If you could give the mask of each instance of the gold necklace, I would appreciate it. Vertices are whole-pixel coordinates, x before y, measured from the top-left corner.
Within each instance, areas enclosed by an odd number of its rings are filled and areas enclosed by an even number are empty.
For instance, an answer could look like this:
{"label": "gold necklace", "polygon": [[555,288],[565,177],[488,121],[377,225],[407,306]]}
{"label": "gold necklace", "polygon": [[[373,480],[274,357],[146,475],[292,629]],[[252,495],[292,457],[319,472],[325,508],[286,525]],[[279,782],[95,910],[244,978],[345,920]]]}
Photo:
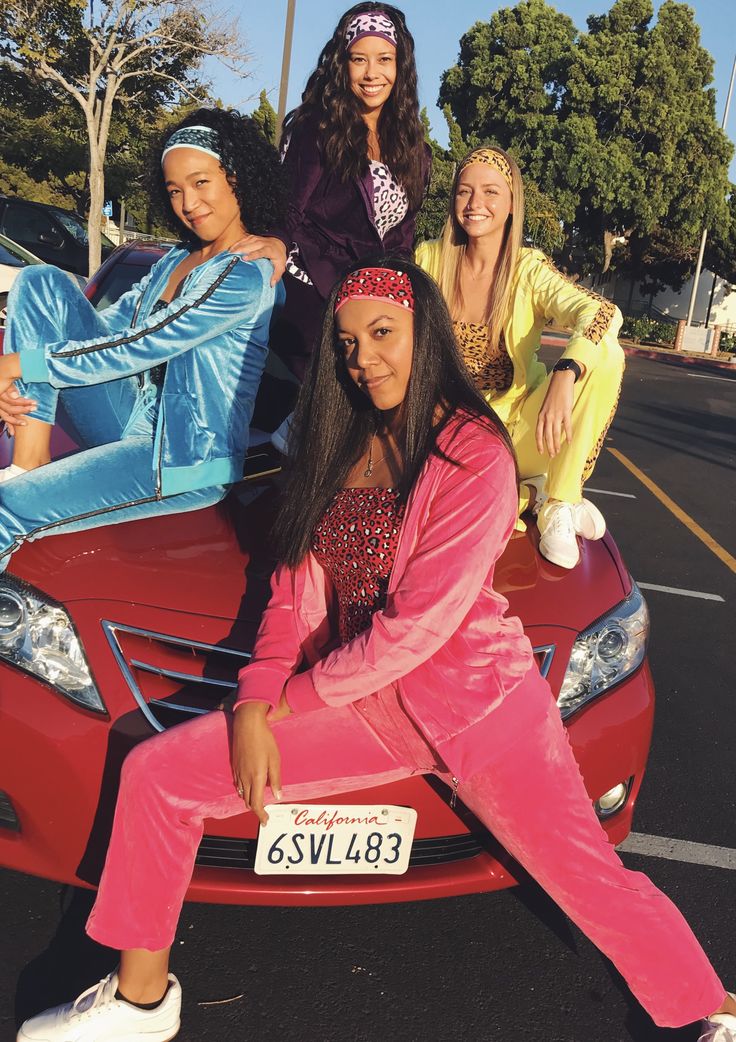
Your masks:
{"label": "gold necklace", "polygon": [[386,457],[387,453],[384,453],[379,459],[374,461],[373,456],[373,443],[375,434],[372,434],[370,438],[367,465],[363,473],[364,477],[369,478],[372,476],[373,472],[374,463],[377,464],[383,461]]}

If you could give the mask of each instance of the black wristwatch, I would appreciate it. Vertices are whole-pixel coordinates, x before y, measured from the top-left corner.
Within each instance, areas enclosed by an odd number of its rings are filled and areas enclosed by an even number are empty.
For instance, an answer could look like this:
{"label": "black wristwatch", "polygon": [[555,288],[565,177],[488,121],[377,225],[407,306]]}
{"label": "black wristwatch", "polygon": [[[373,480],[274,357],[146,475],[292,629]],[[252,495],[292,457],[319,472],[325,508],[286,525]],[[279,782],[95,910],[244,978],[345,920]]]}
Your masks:
{"label": "black wristwatch", "polygon": [[573,371],[575,375],[575,383],[579,380],[582,375],[582,370],[580,365],[575,361],[571,359],[560,359],[554,366],[552,372],[569,371]]}

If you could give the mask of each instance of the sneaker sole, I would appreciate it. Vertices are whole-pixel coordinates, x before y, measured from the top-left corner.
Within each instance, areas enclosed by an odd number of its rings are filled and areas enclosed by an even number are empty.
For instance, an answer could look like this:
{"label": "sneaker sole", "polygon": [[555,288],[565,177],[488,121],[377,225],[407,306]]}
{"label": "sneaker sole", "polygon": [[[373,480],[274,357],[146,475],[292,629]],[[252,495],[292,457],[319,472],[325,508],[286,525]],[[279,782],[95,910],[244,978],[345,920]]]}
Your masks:
{"label": "sneaker sole", "polygon": [[579,552],[574,558],[552,553],[545,552],[540,542],[539,552],[547,561],[567,570],[573,569],[580,562],[580,556]]}
{"label": "sneaker sole", "polygon": [[[150,1032],[138,1031],[133,1034],[124,1036],[120,1035],[115,1035],[115,1042],[169,1042],[177,1036],[180,1030],[181,1024],[180,1019],[175,1026],[173,1033],[170,1027],[164,1030]],[[16,1037],[16,1042],[44,1042],[37,1037],[39,1036],[34,1037],[26,1034],[21,1027]],[[70,1042],[75,1036],[70,1035],[68,1038]],[[65,1038],[62,1042],[66,1042]]]}

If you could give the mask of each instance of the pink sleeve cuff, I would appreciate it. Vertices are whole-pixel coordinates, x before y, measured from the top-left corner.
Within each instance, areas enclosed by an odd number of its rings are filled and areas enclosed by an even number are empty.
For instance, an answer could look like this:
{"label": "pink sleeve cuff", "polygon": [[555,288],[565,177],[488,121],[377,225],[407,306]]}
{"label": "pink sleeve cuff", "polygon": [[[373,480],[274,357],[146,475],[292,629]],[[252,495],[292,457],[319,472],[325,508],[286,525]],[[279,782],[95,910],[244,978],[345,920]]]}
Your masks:
{"label": "pink sleeve cuff", "polygon": [[287,678],[281,670],[269,668],[267,665],[256,662],[241,669],[238,675],[238,693],[234,708],[243,703],[252,701],[263,702],[275,708],[279,704],[284,685]]}
{"label": "pink sleeve cuff", "polygon": [[294,675],[287,683],[285,688],[286,700],[293,713],[300,713],[317,709],[325,708],[326,704],[317,693],[312,679],[311,670]]}

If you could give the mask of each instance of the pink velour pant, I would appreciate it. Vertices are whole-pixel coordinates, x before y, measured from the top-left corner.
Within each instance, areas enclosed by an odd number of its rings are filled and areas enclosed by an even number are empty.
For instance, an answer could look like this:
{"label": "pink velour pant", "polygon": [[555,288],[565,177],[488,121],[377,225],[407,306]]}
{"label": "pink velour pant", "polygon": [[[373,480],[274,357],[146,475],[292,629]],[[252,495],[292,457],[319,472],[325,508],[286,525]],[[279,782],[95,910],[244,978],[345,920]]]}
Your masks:
{"label": "pink velour pant", "polygon": [[[709,1015],[722,1004],[726,991],[682,915],[645,875],[625,869],[598,822],[548,686],[534,673],[511,695],[530,722],[522,738],[488,754],[487,769],[459,783],[458,796],[495,837],[615,965],[641,1003],[659,1026],[678,1027]],[[206,818],[226,818],[243,812],[243,803],[234,790],[230,762],[231,714],[213,712],[141,743],[125,760],[107,861],[86,930],[92,938],[113,948],[161,950],[171,945]],[[283,801],[298,802],[432,772],[447,778],[446,770],[405,713],[395,689],[387,689],[351,705],[292,716],[272,726],[281,752]],[[550,795],[554,793],[556,810],[550,814]]]}

